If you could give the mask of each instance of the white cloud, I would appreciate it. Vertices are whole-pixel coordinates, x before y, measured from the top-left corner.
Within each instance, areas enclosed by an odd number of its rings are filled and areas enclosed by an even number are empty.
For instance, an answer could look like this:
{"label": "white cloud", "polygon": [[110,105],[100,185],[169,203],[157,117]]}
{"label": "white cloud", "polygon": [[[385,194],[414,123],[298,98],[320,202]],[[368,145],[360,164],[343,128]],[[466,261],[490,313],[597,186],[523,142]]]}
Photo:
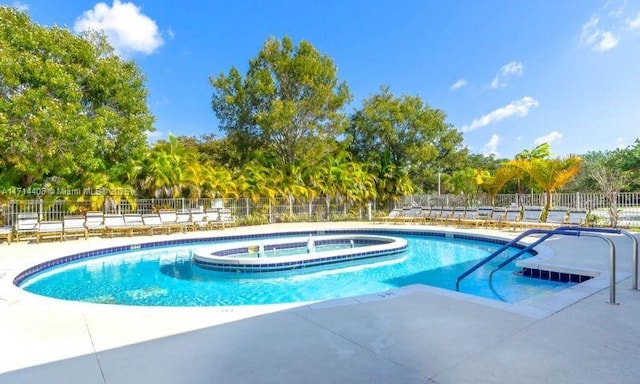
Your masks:
{"label": "white cloud", "polygon": [[523,70],[523,66],[521,62],[517,62],[513,61],[508,63],[503,66],[495,76],[491,84],[491,88],[496,88],[503,87],[507,86],[507,80],[511,77],[515,76],[519,77],[522,76]]}
{"label": "white cloud", "polygon": [[163,139],[166,135],[161,131],[155,130],[157,131],[147,132],[146,134],[148,143],[154,143],[158,141],[159,140]]}
{"label": "white cloud", "polygon": [[593,16],[588,22],[583,25],[580,40],[583,44],[585,44],[595,51],[602,52],[615,48],[618,44],[618,38],[614,35],[612,31],[599,28],[600,21],[599,17]]}
{"label": "white cloud", "polygon": [[635,19],[626,18],[626,24],[629,28],[634,30],[636,29],[640,29],[640,12]]}
{"label": "white cloud", "polygon": [[175,38],[175,33],[174,31],[170,26],[167,31],[168,36],[172,39]]}
{"label": "white cloud", "polygon": [[85,12],[77,19],[74,25],[74,29],[77,33],[89,30],[102,30],[107,36],[109,42],[120,56],[135,53],[151,54],[164,43],[159,31],[156,22],[142,13],[139,7],[132,3],[122,2],[114,0],[112,7],[102,2],[95,5],[93,9]]}
{"label": "white cloud", "polygon": [[548,134],[537,138],[534,141],[534,146],[538,146],[538,145],[546,143],[551,144],[554,142],[561,140],[563,136],[561,132],[555,131],[553,131]]}
{"label": "white cloud", "polygon": [[14,1],[10,6],[21,12],[27,12],[29,9],[29,5],[25,3],[23,3],[19,1]]}
{"label": "white cloud", "polygon": [[462,78],[458,80],[455,83],[450,86],[450,89],[451,91],[456,90],[465,86],[468,84],[466,80]]}
{"label": "white cloud", "polygon": [[462,132],[468,132],[497,122],[510,117],[515,116],[523,117],[526,116],[531,108],[539,106],[539,102],[531,97],[527,96],[515,101],[503,107],[496,109],[481,117],[473,120],[470,125],[466,125],[461,128]]}
{"label": "white cloud", "polygon": [[499,157],[500,155],[498,151],[497,153],[497,148],[501,140],[501,139],[497,134],[493,134],[490,139],[483,147],[483,154],[486,155],[494,155],[495,157]]}

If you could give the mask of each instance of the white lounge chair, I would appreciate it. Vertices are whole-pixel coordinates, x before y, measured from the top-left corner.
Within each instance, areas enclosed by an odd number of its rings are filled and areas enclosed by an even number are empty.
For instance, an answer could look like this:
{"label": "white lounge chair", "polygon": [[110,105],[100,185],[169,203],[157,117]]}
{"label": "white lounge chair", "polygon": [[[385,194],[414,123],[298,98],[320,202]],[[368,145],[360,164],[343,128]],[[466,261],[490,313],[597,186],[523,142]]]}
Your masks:
{"label": "white lounge chair", "polygon": [[83,236],[86,240],[88,237],[88,230],[85,224],[85,216],[64,216],[63,219],[63,241],[69,236],[77,236],[75,237]]}
{"label": "white lounge chair", "polygon": [[12,241],[13,237],[13,228],[9,226],[3,226],[5,227],[0,227],[0,239],[6,239],[8,244],[10,245]]}
{"label": "white lounge chair", "polygon": [[143,224],[147,227],[150,234],[152,235],[157,232],[169,233],[169,226],[164,225],[159,214],[143,214],[142,217]]}
{"label": "white lounge chair", "polygon": [[184,226],[185,230],[188,229],[195,230],[195,226],[191,220],[191,213],[188,211],[177,211],[176,214],[176,222],[181,224]]}
{"label": "white lounge chair", "polygon": [[22,238],[33,238],[37,239],[37,234],[39,221],[39,217],[37,213],[20,213],[17,217],[16,225],[15,229],[16,241],[18,241]]}
{"label": "white lounge chair", "polygon": [[[159,213],[160,219],[163,224],[169,231],[178,230],[181,232],[186,232],[186,222],[178,222],[178,216],[176,210],[160,210]],[[187,219],[188,222],[188,216]]]}
{"label": "white lounge chair", "polygon": [[193,226],[194,230],[197,229],[209,229],[209,223],[206,216],[205,212],[200,210],[192,210],[191,213],[191,225]]}
{"label": "white lounge chair", "polygon": [[133,236],[133,228],[126,223],[123,215],[119,214],[104,214],[104,222],[105,234],[112,238],[115,233],[124,233],[129,236]]}
{"label": "white lounge chair", "polygon": [[63,241],[63,221],[43,221],[38,223],[38,228],[36,234],[36,242],[39,243],[43,239],[49,239],[47,238]]}
{"label": "white lounge chair", "polygon": [[103,212],[97,211],[90,211],[85,213],[85,226],[89,235],[94,234],[99,234],[99,235],[103,234],[105,230],[104,221],[104,216]]}
{"label": "white lounge chair", "polygon": [[144,234],[151,233],[151,228],[145,224],[142,215],[137,213],[131,213],[127,214],[124,214],[123,217],[125,223],[131,230],[130,234],[138,233],[142,233]]}
{"label": "white lounge chair", "polygon": [[225,226],[236,226],[237,224],[234,217],[233,216],[230,209],[226,208],[227,209],[224,208],[219,210],[219,221],[224,229]]}

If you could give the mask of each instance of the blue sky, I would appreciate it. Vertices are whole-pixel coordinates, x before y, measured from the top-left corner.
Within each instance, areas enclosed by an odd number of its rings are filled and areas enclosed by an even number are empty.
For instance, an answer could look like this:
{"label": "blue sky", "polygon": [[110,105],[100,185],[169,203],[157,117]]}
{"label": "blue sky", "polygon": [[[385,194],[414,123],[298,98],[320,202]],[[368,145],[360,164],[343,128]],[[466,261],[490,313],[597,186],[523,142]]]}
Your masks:
{"label": "blue sky", "polygon": [[340,79],[346,81],[355,99],[344,111],[350,113],[361,106],[361,101],[387,85],[395,95],[418,95],[431,106],[446,111],[447,121],[461,131],[471,152],[508,157],[543,142],[550,142],[553,155],[581,154],[591,150],[608,150],[631,145],[640,135],[640,1],[544,0],[384,1],[380,0],[180,1],[135,0],[103,1],[0,0],[0,4],[21,8],[38,24],[65,26],[77,32],[87,28],[104,29],[119,54],[136,62],[148,78],[149,105],[156,118],[156,130],[149,139],[165,138],[167,134],[199,136],[206,133],[220,134],[210,103],[212,91],[207,78],[237,67],[243,72],[269,36],[290,36],[295,43],[305,39],[336,62]]}

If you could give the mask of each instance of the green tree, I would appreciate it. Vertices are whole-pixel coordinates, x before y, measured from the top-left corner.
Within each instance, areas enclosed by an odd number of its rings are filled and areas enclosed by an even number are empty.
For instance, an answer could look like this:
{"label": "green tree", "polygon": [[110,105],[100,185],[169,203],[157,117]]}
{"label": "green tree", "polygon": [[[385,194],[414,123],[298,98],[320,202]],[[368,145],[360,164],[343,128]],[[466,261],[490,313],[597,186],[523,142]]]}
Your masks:
{"label": "green tree", "polygon": [[330,57],[320,53],[308,42],[302,41],[295,47],[290,38],[284,37],[281,41],[274,38],[269,38],[256,57],[249,62],[249,68],[244,78],[236,68],[232,67],[227,75],[223,74],[209,78],[213,89],[212,108],[220,122],[220,129],[227,133],[228,140],[236,148],[238,154],[245,154],[241,162],[247,162],[254,151],[259,149],[275,153],[280,166],[291,167],[305,158],[320,159],[333,150],[334,138],[344,131],[345,115],[340,111],[351,98],[346,83],[338,81],[336,67]]}
{"label": "green tree", "polygon": [[[388,88],[383,87],[380,92],[364,100],[363,107],[352,116],[347,132],[349,143],[348,148],[356,160],[371,164],[391,163],[399,169],[406,169],[415,186],[422,190],[435,190],[437,172],[450,172],[458,168],[466,156],[467,152],[462,146],[463,136],[450,124],[446,123],[446,114],[441,110],[435,109],[424,103],[419,96],[394,97]],[[381,159],[384,155],[388,159]]]}
{"label": "green tree", "polygon": [[146,133],[152,130],[153,118],[146,104],[147,93],[141,72],[132,62],[124,61],[114,54],[103,35],[92,33],[78,38],[66,29],[57,27],[47,28],[33,23],[27,15],[8,7],[0,7],[0,134],[0,172],[4,179],[26,186],[51,180],[64,180],[69,185],[79,185],[84,182],[82,175],[88,172],[110,173],[117,164],[143,159],[146,149]]}
{"label": "green tree", "polygon": [[533,179],[546,193],[546,198],[545,211],[548,211],[552,205],[552,193],[568,184],[580,171],[582,164],[582,158],[575,156],[570,156],[566,158],[547,159],[535,158],[530,160],[522,159],[514,159],[508,164],[521,170]]}

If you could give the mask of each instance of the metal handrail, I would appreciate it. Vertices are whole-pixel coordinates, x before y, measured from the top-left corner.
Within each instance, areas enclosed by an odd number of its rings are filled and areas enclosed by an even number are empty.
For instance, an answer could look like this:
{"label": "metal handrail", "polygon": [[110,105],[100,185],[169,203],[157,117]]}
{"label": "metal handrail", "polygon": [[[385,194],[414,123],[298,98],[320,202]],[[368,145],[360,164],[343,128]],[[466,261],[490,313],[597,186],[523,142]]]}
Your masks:
{"label": "metal handrail", "polygon": [[638,276],[639,270],[638,266],[639,262],[638,248],[638,239],[630,232],[626,230],[622,229],[598,228],[570,227],[567,226],[558,228],[562,230],[566,229],[573,230],[579,230],[598,233],[602,233],[621,234],[626,236],[632,240],[632,290],[638,290]]}
{"label": "metal handrail", "polygon": [[[522,233],[510,241],[505,244],[500,248],[482,260],[460,275],[456,280],[456,291],[459,291],[459,287],[460,281],[493,259],[506,250],[510,248],[516,244],[522,239],[526,237],[532,235],[537,234],[550,235],[545,238],[547,238],[554,234],[559,231],[557,230],[539,229],[531,229]],[[562,231],[558,232],[568,234],[568,232]]]}
{"label": "metal handrail", "polygon": [[[489,277],[490,284],[494,273],[501,269],[515,260],[525,253],[555,234],[561,234],[555,231],[570,231],[579,233],[586,232],[618,234],[622,233],[622,229],[596,228],[574,227],[564,226],[566,227],[562,227],[556,228],[553,233],[550,233],[542,237],[538,240],[505,260],[492,270]],[[637,243],[635,237],[631,236],[634,241],[634,256],[637,252]]]}
{"label": "metal handrail", "polygon": [[638,242],[637,238],[627,231],[620,229],[596,228],[574,227],[565,226],[551,230],[533,229],[524,232],[504,245],[503,246],[459,276],[456,281],[456,291],[459,291],[459,287],[460,281],[493,259],[501,253],[515,244],[523,238],[535,234],[545,234],[541,238],[522,249],[515,254],[504,261],[490,273],[489,282],[491,284],[492,277],[495,272],[513,261],[550,237],[555,235],[574,236],[584,236],[600,238],[609,244],[610,248],[610,298],[609,303],[616,304],[615,295],[616,257],[615,244],[608,238],[601,234],[623,234],[632,240],[633,263],[632,280],[632,289],[638,290]]}
{"label": "metal handrail", "polygon": [[584,236],[594,237],[599,238],[605,241],[609,244],[610,248],[610,293],[609,304],[617,304],[616,301],[616,253],[615,246],[612,240],[600,234],[596,233],[585,233]]}

